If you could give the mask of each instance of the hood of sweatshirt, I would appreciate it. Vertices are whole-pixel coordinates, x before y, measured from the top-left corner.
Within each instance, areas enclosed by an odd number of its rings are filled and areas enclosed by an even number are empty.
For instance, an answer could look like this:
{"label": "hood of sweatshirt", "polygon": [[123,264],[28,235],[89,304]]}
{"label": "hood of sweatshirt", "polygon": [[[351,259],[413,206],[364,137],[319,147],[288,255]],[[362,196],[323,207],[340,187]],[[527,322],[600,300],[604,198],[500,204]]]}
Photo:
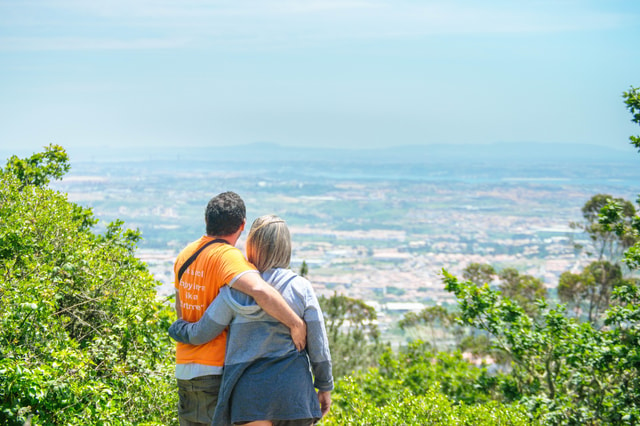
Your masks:
{"label": "hood of sweatshirt", "polygon": [[[223,297],[231,308],[239,314],[252,319],[257,319],[267,315],[260,307],[251,296],[224,285],[221,289],[218,297]],[[298,275],[289,270],[283,269],[271,269],[261,274],[263,279],[281,293],[282,293],[291,280]]]}
{"label": "hood of sweatshirt", "polygon": [[264,280],[271,285],[282,294],[287,285],[290,283],[293,278],[297,277],[297,274],[288,269],[274,268],[275,269],[270,269],[262,273],[261,275]]}

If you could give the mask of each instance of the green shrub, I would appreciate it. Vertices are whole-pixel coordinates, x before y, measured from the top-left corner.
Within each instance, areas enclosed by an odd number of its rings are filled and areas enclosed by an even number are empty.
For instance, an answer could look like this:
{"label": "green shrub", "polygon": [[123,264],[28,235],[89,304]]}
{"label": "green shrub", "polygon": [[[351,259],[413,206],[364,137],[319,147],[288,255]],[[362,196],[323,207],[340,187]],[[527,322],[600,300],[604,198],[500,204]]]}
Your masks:
{"label": "green shrub", "polygon": [[321,423],[325,426],[338,426],[353,425],[364,426],[441,425],[445,426],[466,425],[474,426],[527,425],[535,424],[521,406],[507,406],[496,402],[468,405],[461,403],[457,404],[439,390],[437,382],[422,394],[415,394],[408,389],[389,394],[384,404],[378,402],[354,379],[348,377],[339,381],[333,394],[333,403],[330,413]]}
{"label": "green shrub", "polygon": [[134,257],[135,244],[141,238],[137,232],[123,229],[122,222],[110,223],[102,236],[91,232],[97,222],[90,211],[67,201],[65,196],[37,184],[45,185],[52,169],[55,177],[66,168],[48,157],[47,170],[39,174],[34,171],[41,156],[32,161],[17,162],[14,157],[0,176],[0,334],[0,425],[22,425],[29,417],[33,425],[84,425],[175,424],[176,393],[173,377],[173,345],[165,332],[172,319],[171,309],[156,298],[156,283],[143,263]]}
{"label": "green shrub", "polygon": [[500,388],[507,380],[503,375],[490,375],[484,367],[478,367],[464,360],[459,352],[432,354],[428,343],[416,342],[397,352],[387,351],[379,358],[379,367],[355,373],[338,381],[332,395],[333,403],[330,414],[323,421],[323,425],[524,425],[537,424],[525,410],[523,406],[507,405],[493,399],[501,395]]}

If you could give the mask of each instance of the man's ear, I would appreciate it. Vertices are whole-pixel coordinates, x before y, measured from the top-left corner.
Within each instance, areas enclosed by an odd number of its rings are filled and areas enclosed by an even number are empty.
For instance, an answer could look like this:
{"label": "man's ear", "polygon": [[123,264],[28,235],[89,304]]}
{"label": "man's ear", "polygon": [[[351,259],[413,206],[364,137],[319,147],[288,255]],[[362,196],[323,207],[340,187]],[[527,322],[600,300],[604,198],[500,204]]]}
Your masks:
{"label": "man's ear", "polygon": [[243,222],[240,228],[241,231],[244,231],[246,223],[246,217],[243,221]]}

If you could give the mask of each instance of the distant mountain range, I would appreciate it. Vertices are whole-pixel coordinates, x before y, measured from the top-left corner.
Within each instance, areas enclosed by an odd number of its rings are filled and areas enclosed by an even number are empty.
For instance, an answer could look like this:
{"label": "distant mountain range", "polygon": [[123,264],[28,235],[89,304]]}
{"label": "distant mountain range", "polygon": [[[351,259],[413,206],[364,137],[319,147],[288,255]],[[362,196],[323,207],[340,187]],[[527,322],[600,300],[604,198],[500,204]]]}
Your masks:
{"label": "distant mountain range", "polygon": [[[627,151],[597,145],[558,143],[505,143],[487,144],[436,144],[363,149],[294,147],[270,143],[256,143],[233,146],[138,147],[118,148],[103,147],[99,148],[72,148],[68,150],[72,163],[78,161],[169,161],[176,160],[207,161],[280,162],[327,162],[405,163],[476,162],[503,162],[530,164],[534,162],[539,163],[592,162],[640,162],[640,154],[635,153],[631,145]],[[4,159],[15,154],[21,157],[32,155],[17,148],[14,153],[2,147],[0,154]]]}
{"label": "distant mountain range", "polygon": [[[500,161],[504,160],[529,162],[582,161],[625,161],[630,159],[629,152],[609,149],[603,146],[572,144],[547,144],[535,143],[527,144],[505,143],[483,144],[438,144],[418,146],[402,146],[378,149],[295,148],[265,143],[257,143],[239,147],[223,148],[218,151],[232,156],[234,152],[248,159],[297,160],[314,161],[381,162],[385,163],[396,162],[408,163],[466,161]],[[640,161],[640,156],[631,159]]]}

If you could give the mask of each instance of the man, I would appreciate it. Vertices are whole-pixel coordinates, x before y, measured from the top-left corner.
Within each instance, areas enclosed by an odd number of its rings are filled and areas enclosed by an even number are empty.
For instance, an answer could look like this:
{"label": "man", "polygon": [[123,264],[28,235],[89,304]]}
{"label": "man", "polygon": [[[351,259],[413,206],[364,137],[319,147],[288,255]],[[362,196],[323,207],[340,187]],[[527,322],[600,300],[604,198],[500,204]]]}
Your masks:
{"label": "man", "polygon": [[[206,235],[188,245],[178,256],[174,265],[176,293],[176,308],[177,316],[191,322],[199,320],[222,286],[229,285],[253,297],[266,312],[289,327],[296,347],[301,350],[305,347],[306,325],[290,308],[278,291],[263,281],[258,272],[235,246],[246,224],[246,209],[243,201],[236,193],[226,192],[213,197],[209,202],[205,211]],[[179,402],[178,413],[181,426],[193,426],[210,425],[220,387],[226,340],[226,332],[207,344],[196,346],[178,343],[176,353],[176,375],[179,392]],[[194,259],[194,254],[208,244]],[[183,267],[191,257],[192,262]]]}

